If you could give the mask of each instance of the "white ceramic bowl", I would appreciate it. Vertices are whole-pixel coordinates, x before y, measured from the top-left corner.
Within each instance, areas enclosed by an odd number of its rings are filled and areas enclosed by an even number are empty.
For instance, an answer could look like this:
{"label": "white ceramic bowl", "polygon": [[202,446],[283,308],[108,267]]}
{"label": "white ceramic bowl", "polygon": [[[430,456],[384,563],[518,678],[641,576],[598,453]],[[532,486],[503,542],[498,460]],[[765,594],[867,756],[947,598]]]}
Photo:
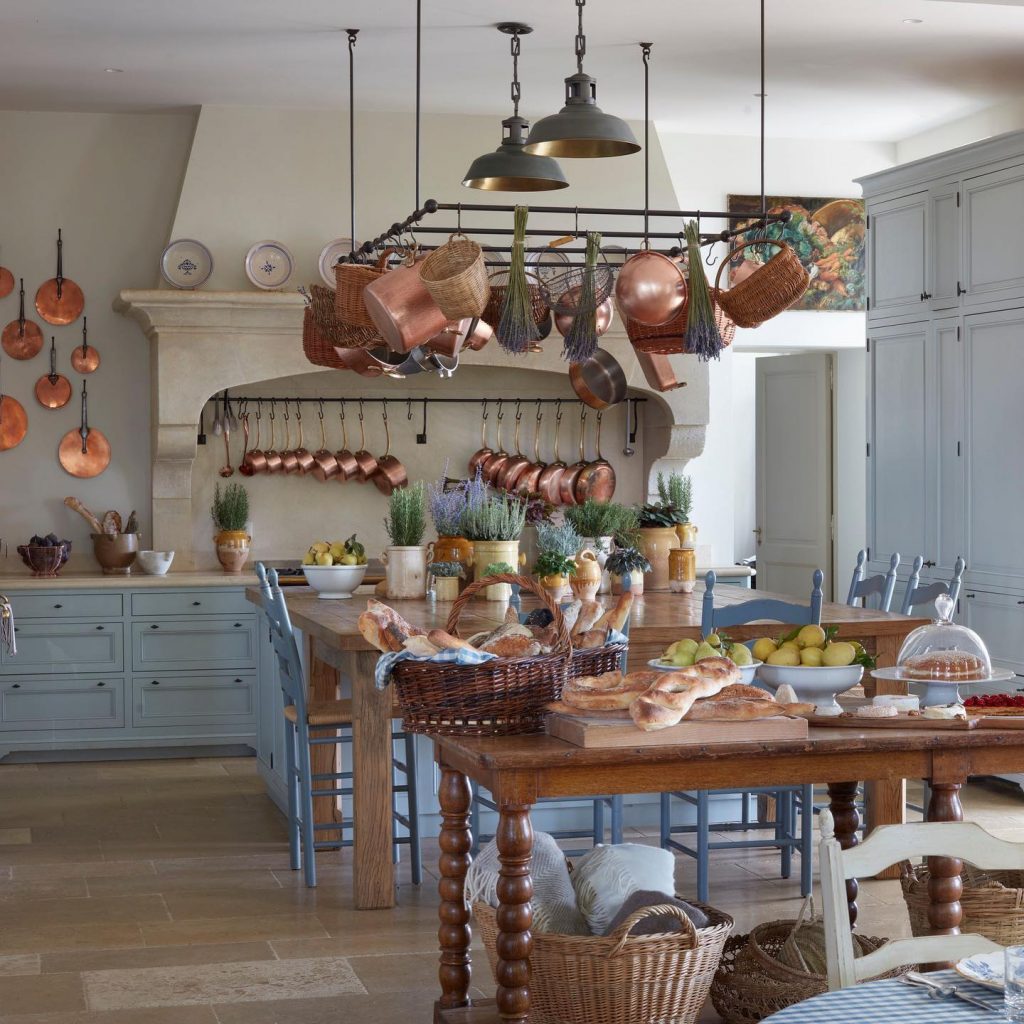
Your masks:
{"label": "white ceramic bowl", "polygon": [[789,684],[793,688],[799,700],[822,706],[838,707],[836,696],[851,689],[861,681],[864,666],[857,664],[839,667],[815,666],[787,666],[763,664],[757,672],[758,679],[774,692],[780,685]]}
{"label": "white ceramic bowl", "polygon": [[362,565],[302,566],[308,584],[318,591],[318,597],[325,599],[349,599],[362,582],[367,570],[367,564]]}
{"label": "white ceramic bowl", "polygon": [[142,550],[137,552],[135,564],[141,569],[144,574],[161,576],[167,573],[173,561],[175,552],[171,551]]}
{"label": "white ceramic bowl", "polygon": [[[759,668],[763,663],[759,661],[753,661],[751,664],[738,666],[741,673],[741,683],[749,685],[753,684]],[[678,671],[680,667],[663,662],[659,659],[654,659],[647,663],[649,667],[661,672],[667,672]]]}

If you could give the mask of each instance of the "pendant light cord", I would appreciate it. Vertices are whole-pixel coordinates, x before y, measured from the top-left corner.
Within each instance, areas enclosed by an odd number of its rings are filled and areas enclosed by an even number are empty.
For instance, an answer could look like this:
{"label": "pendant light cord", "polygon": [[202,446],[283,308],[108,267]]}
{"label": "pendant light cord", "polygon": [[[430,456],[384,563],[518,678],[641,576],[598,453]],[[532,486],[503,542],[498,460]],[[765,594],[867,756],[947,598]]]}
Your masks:
{"label": "pendant light cord", "polygon": [[766,213],[765,174],[765,28],[765,0],[760,0],[760,174],[761,214],[763,219]]}
{"label": "pendant light cord", "polygon": [[359,29],[348,29],[349,79],[349,135],[350,193],[350,219],[351,245],[355,247],[356,241],[355,210],[355,142],[354,119],[354,51]]}
{"label": "pendant light cord", "polygon": [[586,53],[586,41],[583,26],[583,11],[585,4],[585,0],[576,0],[576,5],[578,13],[578,31],[575,40],[575,53],[577,61],[577,73],[583,74],[583,60]]}
{"label": "pendant light cord", "polygon": [[511,35],[510,48],[513,64],[513,75],[511,87],[511,97],[513,104],[513,116],[518,117],[519,113],[519,107],[521,96],[521,89],[518,72],[518,60],[521,50],[521,41],[518,32],[513,31]]}
{"label": "pendant light cord", "polygon": [[649,148],[650,116],[649,110],[650,102],[649,86],[650,72],[650,60],[652,44],[648,42],[640,42],[644,69],[644,223],[644,231],[645,247],[649,248],[649,221],[650,205]]}
{"label": "pendant light cord", "polygon": [[416,46],[415,65],[416,83],[415,142],[415,202],[414,209],[420,210],[421,147],[421,60],[422,38],[422,0],[417,0],[416,7]]}

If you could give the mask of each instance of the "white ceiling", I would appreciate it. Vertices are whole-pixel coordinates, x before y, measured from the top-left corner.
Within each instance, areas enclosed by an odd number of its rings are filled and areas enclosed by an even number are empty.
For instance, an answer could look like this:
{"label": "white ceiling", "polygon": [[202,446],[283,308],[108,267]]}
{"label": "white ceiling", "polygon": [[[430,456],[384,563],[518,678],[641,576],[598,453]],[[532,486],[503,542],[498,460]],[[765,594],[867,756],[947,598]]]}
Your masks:
{"label": "white ceiling", "polygon": [[[0,106],[7,109],[145,111],[216,104],[330,108],[347,104],[346,26],[358,27],[356,94],[361,109],[411,110],[414,98],[414,0],[0,0]],[[1020,0],[986,3],[967,0],[768,0],[768,131],[775,136],[895,140],[1024,93],[1024,16]],[[624,115],[642,117],[642,75],[637,40],[653,40],[652,114],[662,129],[729,134],[756,134],[758,0],[591,0],[586,9],[587,70],[598,78],[601,106]],[[424,0],[423,97],[425,111],[493,113],[498,120],[508,112],[509,42],[489,26],[511,17],[531,23],[537,30],[522,42],[523,113],[535,118],[561,106],[562,78],[574,70],[575,7],[570,0]],[[123,68],[124,74],[105,74],[106,67]]]}

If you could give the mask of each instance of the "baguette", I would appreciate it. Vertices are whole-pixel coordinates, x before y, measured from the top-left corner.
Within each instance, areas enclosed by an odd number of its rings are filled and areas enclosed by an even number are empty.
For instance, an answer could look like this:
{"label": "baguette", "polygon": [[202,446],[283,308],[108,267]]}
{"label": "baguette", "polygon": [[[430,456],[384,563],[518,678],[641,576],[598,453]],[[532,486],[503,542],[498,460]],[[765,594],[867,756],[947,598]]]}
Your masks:
{"label": "baguette", "polygon": [[404,649],[410,652],[415,656],[419,658],[429,659],[440,653],[440,649],[425,636],[420,635],[408,636],[404,643]]}
{"label": "baguette", "polygon": [[616,605],[609,609],[598,619],[593,628],[609,628],[621,632],[628,619],[634,598],[632,591],[626,591],[620,597]]}
{"label": "baguette", "polygon": [[607,630],[595,628],[577,635],[573,639],[573,644],[574,648],[579,650],[596,648],[604,646],[607,641]]}
{"label": "baguette", "polygon": [[707,699],[696,702],[684,717],[688,721],[746,721],[787,715],[792,716],[802,716],[812,714],[814,710],[814,705],[805,703],[781,704],[771,700],[753,700],[740,698],[724,700]]}
{"label": "baguette", "polygon": [[572,637],[585,633],[594,628],[596,623],[601,619],[604,613],[604,607],[597,601],[583,601],[577,618],[571,632]]}
{"label": "baguette", "polygon": [[570,707],[588,711],[603,711],[624,710],[649,689],[657,674],[652,672],[639,672],[623,676],[620,671],[616,670],[599,676],[580,677],[566,681],[561,700]]}
{"label": "baguette", "polygon": [[440,649],[450,649],[454,648],[471,650],[475,649],[472,644],[441,629],[435,628],[430,631],[427,635],[428,641]]}

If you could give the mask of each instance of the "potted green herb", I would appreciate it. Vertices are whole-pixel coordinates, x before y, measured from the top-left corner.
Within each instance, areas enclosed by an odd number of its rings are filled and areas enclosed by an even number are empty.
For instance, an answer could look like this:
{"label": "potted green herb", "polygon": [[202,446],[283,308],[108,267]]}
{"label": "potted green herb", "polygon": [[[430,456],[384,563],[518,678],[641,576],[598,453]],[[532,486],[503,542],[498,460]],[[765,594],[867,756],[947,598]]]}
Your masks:
{"label": "potted green herb", "polygon": [[426,549],[422,542],[425,531],[425,490],[422,482],[393,491],[389,498],[389,513],[385,520],[385,527],[391,542],[382,557],[386,572],[387,596],[392,599],[424,597],[426,588]]}
{"label": "potted green herb", "polygon": [[[520,566],[519,541],[525,522],[526,506],[516,496],[492,490],[477,477],[468,487],[467,505],[462,518],[462,535],[473,543],[473,560],[475,579],[482,578],[488,565],[499,562]],[[507,600],[511,590],[506,586],[488,588],[489,592],[499,589],[509,591],[502,599]]]}
{"label": "potted green herb", "polygon": [[581,538],[581,557],[586,550],[593,552],[602,571],[597,593],[608,593],[610,589],[610,575],[604,571],[607,559],[613,548],[614,536],[621,531],[636,531],[636,511],[624,505],[612,502],[599,502],[589,497],[583,504],[566,508],[564,512],[565,520],[572,525]]}
{"label": "potted green herb", "polygon": [[644,590],[644,574],[650,572],[651,564],[644,554],[635,548],[626,546],[616,548],[609,557],[606,563],[606,568],[612,576],[612,585],[613,593],[620,593],[625,589],[631,590],[634,595],[642,594]]}
{"label": "potted green herb", "polygon": [[691,522],[693,502],[692,478],[672,471],[666,479],[662,473],[658,473],[657,484],[661,504],[671,507],[677,514],[678,521],[676,527],[681,547],[692,549],[696,547],[697,526]]}
{"label": "potted green herb", "polygon": [[533,570],[544,588],[556,601],[563,595],[569,583],[569,578],[576,568],[575,557],[580,548],[580,537],[571,524],[556,525],[549,523],[539,523],[536,528],[539,553]]}
{"label": "potted green herb", "polygon": [[435,561],[428,564],[428,570],[433,584],[432,589],[436,600],[440,602],[450,602],[455,600],[459,593],[460,580],[466,575],[463,565],[456,561]]}
{"label": "potted green herb", "polygon": [[250,511],[248,495],[244,486],[238,483],[228,484],[222,493],[219,482],[215,488],[215,492],[210,511],[213,524],[217,532],[214,537],[217,557],[225,572],[240,573],[248,559],[252,537],[248,532]]}
{"label": "potted green herb", "polygon": [[649,589],[662,590],[669,588],[669,551],[680,546],[680,541],[675,527],[681,522],[680,513],[672,506],[659,501],[641,506],[637,509],[638,517],[639,549],[652,565],[647,577],[646,585]]}
{"label": "potted green herb", "polygon": [[[496,601],[508,601],[511,596],[511,584],[494,584],[483,589],[487,600]],[[500,561],[488,564],[478,578],[485,578],[490,576],[515,573],[516,569],[509,563]]]}

